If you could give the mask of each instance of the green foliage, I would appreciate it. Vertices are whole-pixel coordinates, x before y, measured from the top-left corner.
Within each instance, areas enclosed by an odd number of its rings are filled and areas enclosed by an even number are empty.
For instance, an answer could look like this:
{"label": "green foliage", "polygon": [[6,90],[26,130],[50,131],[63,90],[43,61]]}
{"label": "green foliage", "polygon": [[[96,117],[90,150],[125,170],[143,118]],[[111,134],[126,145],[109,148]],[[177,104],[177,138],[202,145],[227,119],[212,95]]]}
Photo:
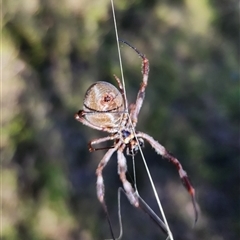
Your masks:
{"label": "green foliage", "polygon": [[[31,239],[35,240],[76,239],[88,240],[110,238],[108,226],[95,193],[95,170],[103,152],[98,152],[93,154],[87,153],[87,141],[101,134],[74,121],[74,113],[81,109],[83,97],[90,84],[96,81],[108,81],[116,85],[113,74],[120,76],[119,63],[110,0],[80,0],[22,1],[8,0],[3,3],[2,55],[3,63],[2,114],[2,130],[1,147],[3,159],[2,163],[3,201],[3,229],[0,239]],[[162,144],[179,159],[188,173],[197,191],[197,198],[201,212],[199,221],[194,229],[190,228],[193,215],[189,197],[182,187],[174,168],[163,160],[148,146],[143,150],[155,181],[174,235],[176,239],[237,239],[239,235],[239,140],[239,15],[237,3],[233,1],[182,0],[160,1],[139,0],[135,1],[115,0],[117,23],[120,37],[128,41],[146,55],[150,62],[150,75],[144,105],[140,114],[137,129],[149,133]],[[165,239],[151,221],[135,209],[124,198],[122,203],[124,227],[124,239]],[[121,45],[127,93],[130,102],[135,100],[141,80],[141,61],[135,53],[125,45]],[[114,156],[104,171],[106,190],[106,198],[114,227],[114,232],[118,232],[117,213],[117,189],[121,184],[118,179],[116,161]],[[153,207],[155,203],[141,159],[137,159],[137,167],[140,193]]]}

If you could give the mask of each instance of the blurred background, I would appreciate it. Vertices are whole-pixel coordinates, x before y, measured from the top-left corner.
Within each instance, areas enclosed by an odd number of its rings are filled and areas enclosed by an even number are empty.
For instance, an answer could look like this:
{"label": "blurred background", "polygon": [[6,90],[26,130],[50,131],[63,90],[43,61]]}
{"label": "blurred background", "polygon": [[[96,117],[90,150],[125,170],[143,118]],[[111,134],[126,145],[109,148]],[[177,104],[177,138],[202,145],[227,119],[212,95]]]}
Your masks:
{"label": "blurred background", "polygon": [[[1,148],[2,164],[1,174],[2,182],[2,223],[1,240],[29,240],[99,240],[111,237],[106,218],[101,206],[97,199],[95,185],[96,179],[95,170],[105,151],[89,153],[87,144],[91,139],[107,135],[82,125],[74,119],[74,114],[81,109],[85,92],[90,85],[97,81],[106,81],[116,85],[113,74],[121,77],[110,0],[4,0],[3,5],[2,46],[1,50],[3,71],[1,106],[2,116]],[[239,121],[240,117],[239,102],[239,2],[232,0],[115,0],[116,15],[120,38],[125,39],[147,56],[150,62],[149,82],[137,129],[150,134],[180,160],[195,187],[200,214],[198,224],[193,228],[194,217],[190,197],[182,185],[175,167],[162,158],[146,143],[144,153],[171,229],[175,238],[179,240],[212,239],[210,240],[240,239],[240,192]],[[124,234],[122,239],[166,239],[162,232],[144,213],[130,205],[126,197],[122,195],[121,204]],[[134,101],[141,82],[141,60],[133,50],[121,44],[128,101]],[[121,185],[117,172],[116,156],[114,155],[104,171],[106,190],[106,200],[116,237],[119,231],[117,212],[117,190]],[[139,153],[136,157],[137,184],[140,194],[157,213],[159,212]],[[131,175],[131,158],[129,158],[129,174]]]}

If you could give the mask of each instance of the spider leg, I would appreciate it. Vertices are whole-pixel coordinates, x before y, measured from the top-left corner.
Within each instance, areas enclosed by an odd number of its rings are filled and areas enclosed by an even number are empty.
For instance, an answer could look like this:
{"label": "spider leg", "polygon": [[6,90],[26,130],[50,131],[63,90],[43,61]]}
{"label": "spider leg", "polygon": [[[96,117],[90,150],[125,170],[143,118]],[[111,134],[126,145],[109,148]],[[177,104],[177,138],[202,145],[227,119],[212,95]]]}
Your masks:
{"label": "spider leg", "polygon": [[125,94],[123,86],[120,79],[114,74],[115,75],[113,75],[118,84],[119,88],[120,91],[122,96],[123,96],[124,102],[124,108],[127,109],[128,105],[126,94]]}
{"label": "spider leg", "polygon": [[[155,224],[162,230],[164,234],[168,235],[168,233],[166,227],[164,223],[156,214],[150,207],[141,197],[137,192],[136,196],[138,197],[139,201],[139,209],[141,210],[150,217]],[[118,190],[118,216],[119,220],[120,232],[118,239],[120,239],[122,235],[123,231],[122,226],[121,205],[121,193],[125,194],[127,196],[125,191],[121,186]]]}
{"label": "spider leg", "polygon": [[97,150],[101,150],[105,149],[114,148],[114,146],[108,147],[98,148],[94,148],[92,145],[98,144],[106,141],[113,140],[116,138],[112,135],[110,136],[109,136],[101,138],[91,140],[88,144],[89,151],[92,152]]}
{"label": "spider leg", "polygon": [[128,198],[131,204],[136,207],[139,207],[139,203],[137,194],[134,190],[131,184],[126,178],[127,165],[125,155],[124,157],[123,151],[125,147],[125,145],[121,145],[123,146],[119,148],[117,152],[118,164],[118,173],[123,184],[123,187],[125,191],[126,195]]}
{"label": "spider leg", "polygon": [[[123,151],[125,147],[125,145],[123,145],[118,149],[117,153],[118,159],[118,173],[120,176],[121,182],[122,180],[124,191],[121,187],[120,190],[121,192],[122,190],[129,200],[131,204],[137,208],[141,209],[143,211],[158,225],[165,234],[167,234],[166,226],[163,222],[148,205],[140,196],[137,191],[136,192],[130,183],[126,178],[127,165],[125,155],[124,157]],[[119,217],[120,227],[122,226],[121,221],[121,216],[119,212]],[[119,205],[120,207],[120,202]]]}
{"label": "spider leg", "polygon": [[78,121],[91,128],[102,131],[106,131],[101,127],[99,127],[90,123],[90,122],[86,120],[84,116],[87,114],[85,111],[81,110],[77,112],[74,116],[74,118]]}
{"label": "spider leg", "polygon": [[186,172],[184,170],[182,167],[181,163],[176,158],[169,154],[165,148],[150,136],[148,134],[140,132],[138,132],[136,137],[140,137],[146,139],[155,150],[155,151],[163,157],[167,159],[172,163],[174,164],[178,171],[183,184],[189,193],[191,197],[193,205],[195,217],[195,223],[197,222],[198,216],[197,206],[195,196],[195,190],[191,184]]}
{"label": "spider leg", "polygon": [[142,81],[137,97],[135,104],[132,104],[131,107],[131,119],[134,127],[136,126],[138,119],[138,115],[141,109],[145,95],[145,90],[148,82],[149,70],[149,60],[137,49],[131,45],[127,42],[123,40],[118,40],[126,44],[136,52],[142,59],[142,74],[143,76]]}
{"label": "spider leg", "polygon": [[107,216],[107,219],[109,224],[112,237],[115,239],[113,232],[111,223],[110,218],[108,214],[107,206],[104,199],[104,195],[105,191],[103,177],[102,173],[103,169],[106,165],[110,159],[113,153],[117,150],[121,143],[119,142],[120,143],[116,144],[114,148],[108,150],[99,163],[96,171],[97,179],[96,186],[97,192],[97,196],[99,200],[102,205],[105,212]]}
{"label": "spider leg", "polygon": [[114,148],[108,150],[99,163],[96,171],[97,179],[97,196],[100,202],[103,203],[104,201],[104,186],[102,173],[103,169],[106,165],[110,159],[110,158],[115,151],[117,150],[121,143],[119,142],[120,143],[116,144]]}
{"label": "spider leg", "polygon": [[139,208],[143,210],[158,226],[166,235],[168,235],[168,231],[165,224],[156,214],[150,207],[142,198],[139,194],[138,196],[139,202]]}
{"label": "spider leg", "polygon": [[114,74],[115,75],[113,75],[118,84],[121,94],[124,95],[124,91],[123,86],[120,79]]}
{"label": "spider leg", "polygon": [[113,129],[109,128],[104,128],[100,126],[97,126],[91,123],[85,119],[85,115],[87,114],[91,114],[88,112],[83,111],[85,110],[79,110],[74,116],[75,119],[85,125],[91,128],[102,131],[111,132],[112,132],[111,130]]}
{"label": "spider leg", "polygon": [[142,61],[142,73],[143,77],[141,85],[138,93],[136,102],[134,107],[132,107],[131,114],[131,118],[134,126],[136,126],[138,119],[138,115],[141,109],[145,95],[145,90],[147,86],[149,71],[149,60],[143,55],[141,55]]}

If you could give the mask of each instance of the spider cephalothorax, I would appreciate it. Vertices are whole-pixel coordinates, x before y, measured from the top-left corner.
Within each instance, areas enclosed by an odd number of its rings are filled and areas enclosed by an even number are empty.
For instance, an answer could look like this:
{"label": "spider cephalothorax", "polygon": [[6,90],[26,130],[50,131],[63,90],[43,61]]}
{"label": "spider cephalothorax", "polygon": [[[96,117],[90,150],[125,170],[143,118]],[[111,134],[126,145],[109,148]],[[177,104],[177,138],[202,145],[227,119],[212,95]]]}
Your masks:
{"label": "spider cephalothorax", "polygon": [[195,222],[198,216],[197,211],[195,197],[195,191],[191,184],[187,175],[179,161],[174,157],[168,153],[166,149],[159,143],[146,133],[135,131],[139,113],[144,99],[146,86],[147,86],[149,70],[149,62],[147,58],[134,47],[132,47],[129,43],[122,41],[136,51],[142,59],[142,72],[143,78],[137,97],[136,102],[128,107],[126,95],[120,80],[114,75],[119,87],[119,91],[115,86],[107,82],[97,82],[90,86],[86,93],[82,110],[75,114],[75,119],[92,128],[110,133],[109,136],[92,140],[89,144],[89,150],[92,151],[105,148],[93,148],[92,145],[98,144],[106,141],[113,140],[113,146],[108,149],[108,150],[101,160],[96,170],[97,178],[97,195],[100,202],[104,205],[104,186],[102,174],[103,169],[106,165],[115,151],[117,152],[118,164],[118,172],[124,188],[126,195],[131,203],[137,208],[139,205],[139,198],[131,184],[126,178],[126,174],[127,168],[126,159],[123,153],[124,149],[126,149],[128,155],[135,155],[143,145],[145,140],[154,148],[156,152],[174,164],[178,171],[183,184],[191,196],[195,214]]}

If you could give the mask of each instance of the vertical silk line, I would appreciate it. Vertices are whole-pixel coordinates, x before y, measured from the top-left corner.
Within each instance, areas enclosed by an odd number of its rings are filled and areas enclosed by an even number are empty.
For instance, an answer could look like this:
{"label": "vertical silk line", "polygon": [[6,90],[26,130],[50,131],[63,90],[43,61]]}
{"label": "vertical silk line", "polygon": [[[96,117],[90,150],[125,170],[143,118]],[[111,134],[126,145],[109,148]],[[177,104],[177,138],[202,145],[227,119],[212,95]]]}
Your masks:
{"label": "vertical silk line", "polygon": [[119,39],[118,35],[116,19],[114,6],[113,1],[114,0],[111,0],[112,11],[114,24],[115,31],[117,44],[118,54],[119,58],[120,68],[122,83],[123,89],[125,94],[124,95],[125,109],[127,112],[128,114],[128,103],[126,95],[125,81],[124,78],[122,63],[121,53],[120,50]]}
{"label": "vertical silk line", "polygon": [[[163,208],[157,193],[156,188],[152,179],[150,171],[149,171],[147,163],[142,150],[139,143],[137,136],[136,139],[138,143],[140,152],[147,174],[149,178],[150,183],[160,211],[167,229],[168,233],[169,236],[168,236],[167,240],[174,240],[173,236],[168,224]],[[119,43],[119,39],[118,34],[116,21],[115,12],[113,1],[114,0],[111,0],[112,9],[114,25],[116,36],[117,45],[119,58],[121,75],[123,88],[125,94],[124,98],[126,110],[128,114],[134,135],[136,136],[135,130],[134,128],[128,112],[128,103],[126,95],[125,82],[123,72],[122,62],[120,48]],[[137,186],[135,181],[135,186],[137,194],[138,194]],[[136,178],[135,172],[134,174],[134,178]]]}

